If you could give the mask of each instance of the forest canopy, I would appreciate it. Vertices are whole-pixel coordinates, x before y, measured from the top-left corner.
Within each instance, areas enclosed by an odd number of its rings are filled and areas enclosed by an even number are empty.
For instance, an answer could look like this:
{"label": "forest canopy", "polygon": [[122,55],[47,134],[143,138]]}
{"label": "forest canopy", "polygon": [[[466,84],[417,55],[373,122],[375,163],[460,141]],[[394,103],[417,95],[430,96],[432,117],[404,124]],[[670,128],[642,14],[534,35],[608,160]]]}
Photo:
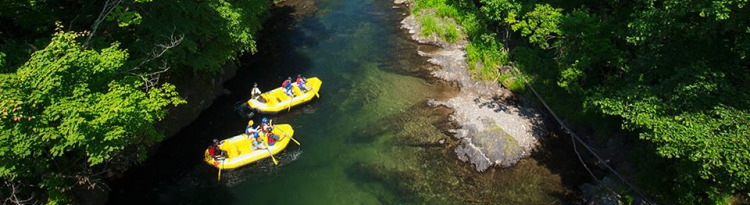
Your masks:
{"label": "forest canopy", "polygon": [[[423,16],[429,15],[456,19],[469,37],[467,48],[470,71],[479,78],[494,79],[507,75],[530,79],[556,111],[574,122],[596,127],[608,127],[605,123],[616,124],[640,136],[641,142],[636,149],[649,151],[636,153],[639,183],[659,202],[687,204],[702,203],[725,203],[730,195],[750,192],[750,63],[748,56],[750,49],[750,3],[746,0],[720,0],[658,1],[648,0],[564,1],[477,0],[471,1],[449,0],[416,0],[414,13]],[[523,74],[503,74],[497,68],[501,65],[512,65],[520,69]],[[517,87],[513,83],[501,82],[511,88]],[[451,36],[442,36],[450,41]]]}
{"label": "forest canopy", "polygon": [[262,19],[266,15],[270,1],[248,1],[214,0],[210,1],[180,0],[154,1],[150,0],[58,1],[21,1],[1,0],[0,5],[0,100],[0,173],[3,183],[0,187],[3,203],[30,203],[69,204],[77,200],[72,191],[77,188],[102,189],[102,180],[109,171],[118,170],[144,158],[146,149],[151,145],[162,140],[164,136],[153,124],[164,118],[169,108],[186,103],[178,94],[175,86],[158,77],[164,75],[190,75],[203,74],[214,75],[222,72],[222,64],[235,58],[241,52],[255,52],[254,33],[260,29]]}

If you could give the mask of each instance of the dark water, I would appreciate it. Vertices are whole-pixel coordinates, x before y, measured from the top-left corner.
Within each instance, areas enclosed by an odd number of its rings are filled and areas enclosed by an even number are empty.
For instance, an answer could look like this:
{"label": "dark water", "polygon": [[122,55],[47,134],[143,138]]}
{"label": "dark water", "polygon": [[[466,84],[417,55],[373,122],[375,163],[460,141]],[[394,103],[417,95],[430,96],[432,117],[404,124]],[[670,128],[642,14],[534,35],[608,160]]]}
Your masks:
{"label": "dark water", "polygon": [[[516,167],[505,171],[477,174],[467,165],[454,159],[451,147],[457,143],[445,134],[448,110],[426,106],[428,99],[443,98],[457,89],[425,76],[426,61],[415,54],[418,46],[409,41],[399,28],[398,22],[403,11],[392,7],[391,1],[361,0],[321,0],[313,2],[317,8],[311,15],[296,16],[290,14],[300,12],[292,7],[274,8],[274,14],[259,37],[259,54],[242,57],[238,75],[224,86],[233,93],[221,97],[195,121],[176,136],[164,142],[156,153],[140,167],[129,171],[124,178],[112,183],[111,204],[377,204],[401,204],[405,203],[452,204],[468,202],[503,204],[526,202],[550,204],[559,203],[569,195],[558,173],[554,173],[533,159],[523,161]],[[213,138],[227,138],[242,132],[247,120],[237,113],[234,105],[248,98],[253,81],[263,90],[279,86],[283,78],[297,74],[320,77],[323,81],[321,98],[287,113],[271,116],[275,123],[290,123],[295,130],[295,137],[302,145],[291,144],[285,151],[276,156],[281,166],[274,166],[269,159],[239,169],[223,172],[221,181],[217,181],[217,170],[202,162],[203,151]],[[447,139],[447,145],[435,145],[439,139]]]}

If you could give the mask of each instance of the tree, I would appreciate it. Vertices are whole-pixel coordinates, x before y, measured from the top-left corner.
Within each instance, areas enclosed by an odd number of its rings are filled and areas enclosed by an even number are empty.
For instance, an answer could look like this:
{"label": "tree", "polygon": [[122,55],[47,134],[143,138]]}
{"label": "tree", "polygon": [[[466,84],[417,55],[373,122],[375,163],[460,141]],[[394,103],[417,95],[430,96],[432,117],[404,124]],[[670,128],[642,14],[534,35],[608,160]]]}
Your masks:
{"label": "tree", "polygon": [[127,51],[120,49],[118,42],[99,51],[84,48],[76,39],[83,34],[58,31],[47,47],[32,54],[31,59],[13,74],[2,74],[0,81],[0,91],[3,97],[0,101],[0,154],[0,176],[6,181],[22,182],[26,189],[44,190],[51,203],[69,201],[67,193],[76,183],[90,183],[95,186],[97,177],[117,155],[122,155],[126,148],[136,149],[142,155],[146,147],[162,139],[163,135],[155,129],[154,123],[165,116],[167,107],[186,103],[176,94],[174,85],[164,84],[143,92],[144,82],[137,76],[127,75],[123,71],[130,69],[124,66],[128,57]]}
{"label": "tree", "polygon": [[[0,176],[7,183],[0,187],[0,195],[13,201],[22,201],[35,195],[34,200],[56,202],[70,199],[70,189],[73,184],[97,185],[100,173],[112,167],[130,163],[135,158],[143,159],[142,150],[164,137],[154,129],[153,124],[165,116],[167,107],[183,103],[171,84],[158,81],[159,75],[202,76],[209,77],[222,72],[222,65],[242,52],[255,52],[255,32],[261,28],[261,21],[267,13],[270,0],[210,1],[180,0],[115,0],[93,1],[67,0],[60,1],[40,0],[22,0],[18,1],[4,1],[0,8],[0,106]],[[66,25],[67,31],[62,31],[61,25]]]}
{"label": "tree", "polygon": [[[612,0],[606,1],[536,1],[518,2],[511,0],[479,0],[479,10],[485,24],[510,27],[523,38],[514,40],[525,42],[514,52],[513,61],[526,72],[538,78],[534,83],[542,85],[545,96],[583,96],[580,104],[567,113],[579,112],[585,108],[621,118],[623,127],[640,134],[640,138],[654,148],[658,155],[667,159],[667,170],[677,170],[677,174],[668,178],[675,185],[670,194],[654,194],[665,197],[664,202],[678,200],[682,203],[717,202],[738,191],[746,191],[750,185],[750,110],[750,82],[748,54],[750,50],[750,7],[747,0],[685,1],[666,0],[662,1],[643,0],[629,1]],[[564,105],[572,100],[560,98],[560,102],[551,102],[558,105]],[[479,40],[494,34],[483,34],[470,37]],[[535,45],[538,49],[530,49],[525,45]],[[486,49],[477,53],[491,52]]]}
{"label": "tree", "polygon": [[550,48],[549,42],[547,41],[555,37],[554,35],[560,34],[559,26],[562,16],[562,9],[554,8],[548,4],[539,4],[534,7],[534,10],[524,14],[522,19],[516,19],[516,13],[509,13],[505,20],[511,27],[515,31],[520,31],[522,36],[527,37],[530,43],[535,44],[543,48]]}

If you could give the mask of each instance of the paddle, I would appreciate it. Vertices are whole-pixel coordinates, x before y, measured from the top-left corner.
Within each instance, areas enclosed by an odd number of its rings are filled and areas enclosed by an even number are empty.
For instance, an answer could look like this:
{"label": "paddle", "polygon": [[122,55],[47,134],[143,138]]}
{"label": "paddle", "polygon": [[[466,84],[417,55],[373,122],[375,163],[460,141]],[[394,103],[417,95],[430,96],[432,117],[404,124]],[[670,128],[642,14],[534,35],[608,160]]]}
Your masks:
{"label": "paddle", "polygon": [[273,154],[270,150],[270,146],[268,144],[266,139],[266,142],[264,142],[266,145],[266,149],[270,155],[274,164],[278,166],[278,162],[273,155]]}
{"label": "paddle", "polygon": [[319,93],[318,93],[316,89],[315,91],[315,87],[311,87],[311,90],[315,92],[314,93],[318,99],[319,97],[320,99]]}
{"label": "paddle", "polygon": [[[287,111],[289,112],[291,108],[293,103],[294,103],[294,98],[296,97],[294,93],[293,88],[292,88],[290,92],[292,93],[292,97],[290,101],[289,102],[288,110]],[[296,87],[299,89],[299,86]],[[300,92],[301,94],[301,91]]]}
{"label": "paddle", "polygon": [[[314,86],[305,86],[305,87],[310,89],[310,91],[313,91],[316,96],[316,97],[320,98],[320,97],[317,91],[316,91]],[[304,81],[307,82],[306,77]]]}
{"label": "paddle", "polygon": [[287,111],[289,112],[292,106],[292,104],[294,100],[294,96],[292,96],[292,98],[289,103],[288,110]]}
{"label": "paddle", "polygon": [[271,149],[267,148],[266,149],[269,153],[271,157],[274,164],[278,166],[278,162],[273,155],[273,153],[269,150]]}
{"label": "paddle", "polygon": [[225,159],[221,159],[220,164],[221,167],[219,168],[218,177],[218,181],[220,181],[221,177],[221,172],[223,168],[223,160]]}
{"label": "paddle", "polygon": [[294,137],[288,134],[282,129],[279,128],[279,129],[284,135],[285,136],[286,136],[290,138],[292,140],[297,144],[299,145],[297,146],[301,145],[297,140],[293,138]]}

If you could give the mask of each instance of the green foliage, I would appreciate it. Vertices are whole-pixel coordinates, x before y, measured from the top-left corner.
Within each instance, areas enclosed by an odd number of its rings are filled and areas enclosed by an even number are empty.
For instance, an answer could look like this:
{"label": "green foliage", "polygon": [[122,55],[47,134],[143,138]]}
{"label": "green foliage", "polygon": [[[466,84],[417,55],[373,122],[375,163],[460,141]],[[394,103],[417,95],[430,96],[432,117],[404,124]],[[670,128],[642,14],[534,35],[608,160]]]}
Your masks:
{"label": "green foliage", "polygon": [[446,4],[446,0],[417,0],[412,8],[412,13],[419,13],[419,11],[431,9],[443,10],[447,10],[445,9],[440,9],[444,7],[448,7]]}
{"label": "green foliage", "polygon": [[[173,85],[166,83],[153,87],[146,88],[140,75],[152,72],[166,63],[171,69],[165,75],[191,75],[210,76],[222,72],[222,64],[235,58],[239,52],[256,52],[254,32],[261,28],[261,22],[271,1],[234,1],[130,0],[122,1],[98,26],[96,32],[90,32],[104,5],[103,1],[38,1],[6,1],[0,8],[0,65],[0,176],[7,182],[21,183],[24,196],[36,195],[36,199],[45,200],[49,203],[70,203],[70,187],[82,180],[96,181],[101,177],[93,174],[124,163],[124,157],[144,159],[143,151],[150,145],[161,140],[163,136],[154,127],[154,123],[164,117],[168,107],[184,103],[178,96]],[[71,30],[88,31],[80,33],[55,32],[55,22],[68,26]],[[75,40],[91,33],[96,33],[85,47]],[[172,43],[176,46],[162,53],[160,49]],[[0,188],[0,195],[8,193],[4,188]]]}
{"label": "green foliage", "polygon": [[108,16],[107,15],[107,20],[117,22],[119,27],[126,27],[130,25],[139,24],[140,24],[142,20],[142,16],[138,13],[133,11],[127,11],[125,10],[121,7],[116,7],[114,11]]}
{"label": "green foliage", "polygon": [[421,13],[418,11],[424,11],[433,10],[436,15],[440,17],[457,17],[459,14],[459,10],[455,7],[448,5],[449,0],[417,0],[412,8],[412,13],[417,14]]}
{"label": "green foliage", "polygon": [[438,17],[430,13],[425,14],[421,14],[419,19],[422,24],[420,32],[421,36],[429,36],[434,34],[444,39],[449,42],[453,42],[457,41],[460,35],[458,32],[457,26],[452,20]]}
{"label": "green foliage", "polygon": [[438,32],[439,29],[437,21],[435,17],[431,15],[423,15],[420,17],[420,21],[422,24],[421,31],[421,35],[424,36],[428,36]]}
{"label": "green foliage", "polygon": [[[228,60],[236,59],[238,52],[256,52],[254,32],[261,28],[261,18],[267,14],[267,7],[271,2],[266,0],[254,1],[243,1],[235,2],[220,0],[207,2],[195,1],[176,2],[166,1],[156,1],[151,4],[150,15],[144,17],[140,27],[136,32],[138,38],[127,41],[128,49],[142,53],[150,53],[154,43],[167,41],[169,36],[180,35],[185,37],[180,46],[163,57],[176,64],[174,67],[184,67],[191,68],[194,73],[210,73],[214,74],[222,72],[221,66]],[[147,41],[140,41],[136,39],[150,39]],[[180,7],[175,7],[174,4],[180,4]]]}
{"label": "green foliage", "polygon": [[[625,119],[623,127],[639,133],[642,139],[654,145],[653,151],[659,156],[675,160],[663,165],[674,171],[666,176],[675,176],[668,183],[676,183],[672,190],[654,189],[657,196],[664,196],[661,200],[685,203],[722,203],[733,191],[745,189],[749,185],[750,135],[747,126],[750,119],[747,90],[737,88],[746,87],[749,79],[742,68],[747,68],[746,49],[739,45],[747,41],[748,9],[735,1],[715,1],[711,4],[668,1],[657,4],[645,1],[635,2],[610,2],[607,8],[598,4],[582,4],[574,2],[562,2],[563,6],[577,8],[568,13],[546,7],[540,2],[528,13],[515,16],[510,11],[504,23],[510,24],[531,43],[545,49],[554,48],[549,57],[542,55],[513,55],[525,72],[539,74],[541,78],[554,80],[554,84],[568,93],[583,98],[583,106]],[[523,58],[555,58],[554,66],[535,66],[535,60],[523,60]],[[554,33],[557,41],[546,45],[539,39]],[[543,25],[542,21],[535,22],[528,19],[544,19],[557,25]],[[544,89],[549,89],[548,82],[542,80],[537,83]],[[530,10],[525,4],[519,11]],[[541,27],[542,35],[534,36]],[[654,174],[653,169],[642,174]],[[738,42],[738,45],[719,42]],[[550,97],[554,91],[547,91]],[[609,7],[620,8],[612,11]]]}
{"label": "green foliage", "polygon": [[616,33],[610,25],[616,24],[615,20],[599,17],[592,14],[586,10],[577,9],[563,17],[560,28],[565,34],[565,39],[556,42],[556,46],[564,49],[558,49],[559,55],[558,59],[560,70],[560,76],[557,84],[564,89],[570,92],[582,92],[582,85],[587,85],[603,83],[607,83],[620,80],[613,76],[591,75],[585,75],[588,73],[600,71],[616,73],[621,72],[628,66],[625,63],[625,54],[617,48],[615,42],[610,35]]}
{"label": "green foliage", "polygon": [[526,85],[524,81],[524,79],[528,80],[528,77],[522,75],[516,74],[503,74],[499,75],[498,80],[502,85],[512,91],[519,93],[524,93],[526,90]]}
{"label": "green foliage", "polygon": [[[750,91],[745,88],[750,86],[747,57],[750,52],[750,10],[747,0],[693,1],[611,1],[597,2],[575,1],[536,1],[492,0],[466,1],[436,0],[418,0],[413,10],[421,12],[434,9],[438,16],[453,18],[463,26],[469,41],[466,50],[471,72],[478,78],[487,79],[497,78],[507,87],[515,87],[510,74],[498,75],[496,67],[509,64],[511,57],[514,65],[533,78],[532,83],[558,113],[573,122],[586,124],[596,128],[597,133],[603,133],[621,126],[641,135],[643,141],[638,146],[649,147],[638,154],[665,158],[651,166],[642,166],[641,177],[653,174],[663,178],[639,181],[639,185],[655,181],[660,183],[650,190],[657,201],[687,203],[724,203],[733,192],[747,189],[750,185],[750,137],[748,125],[750,121]],[[663,184],[674,184],[671,189],[664,189]],[[653,164],[642,159],[640,163]],[[533,44],[536,48],[523,46]]]}
{"label": "green foliage", "polygon": [[0,89],[3,97],[0,101],[0,148],[3,153],[0,157],[0,175],[3,179],[38,185],[45,190],[51,202],[67,202],[67,190],[76,183],[76,177],[80,177],[77,167],[96,167],[112,159],[127,147],[134,146],[139,150],[162,139],[163,135],[155,129],[154,123],[166,115],[165,107],[186,103],[177,96],[174,85],[166,84],[151,89],[146,92],[142,90],[143,82],[137,77],[123,74],[128,53],[116,43],[99,51],[84,49],[76,40],[77,34],[60,32],[54,35],[50,44],[45,48],[34,53],[29,61],[12,74],[2,74]]}
{"label": "green foliage", "polygon": [[543,48],[549,48],[549,44],[547,41],[557,34],[562,34],[558,26],[560,23],[562,16],[562,9],[554,8],[547,4],[534,6],[534,10],[523,15],[523,18],[517,19],[518,18],[515,13],[511,13],[505,18],[505,22],[509,24],[514,31],[520,31],[522,36],[528,37],[529,42],[537,45]]}
{"label": "green foliage", "polygon": [[442,36],[449,42],[456,42],[459,38],[460,35],[457,28],[457,25],[451,21],[448,21],[448,23],[443,24],[441,35]]}
{"label": "green foliage", "polygon": [[422,24],[421,33],[424,36],[428,36],[434,34],[444,39],[448,42],[456,42],[462,35],[459,30],[456,17],[461,16],[459,9],[448,4],[450,0],[418,0],[412,8],[412,13],[417,15]]}
{"label": "green foliage", "polygon": [[[261,19],[266,15],[270,0],[248,1],[199,1],[167,0],[163,1],[141,0],[128,0],[118,4],[99,26],[90,47],[106,47],[111,41],[120,41],[123,47],[131,51],[131,59],[140,62],[149,57],[158,44],[165,44],[170,40],[170,36],[184,37],[182,43],[161,57],[169,63],[173,69],[186,69],[188,73],[205,73],[216,74],[222,72],[221,65],[228,60],[234,59],[239,52],[256,52],[253,34],[261,28]],[[49,37],[54,31],[54,22],[60,21],[66,26],[80,30],[91,30],[105,2],[99,1],[44,1],[10,1],[0,8],[0,18],[11,22],[0,27],[0,52],[7,54],[5,67],[1,67],[0,72],[9,73],[14,71],[28,59],[30,54],[49,43]],[[150,64],[145,67],[156,67],[161,65]]]}
{"label": "green foliage", "polygon": [[[683,163],[692,164],[682,171],[696,174],[700,179],[713,181],[713,187],[723,190],[732,190],[746,188],[750,183],[750,127],[747,122],[750,122],[750,113],[739,108],[749,108],[748,94],[736,91],[724,73],[714,71],[702,63],[688,68],[660,84],[656,86],[631,85],[623,89],[611,90],[612,94],[595,98],[593,103],[609,114],[621,116],[626,119],[625,127],[642,130],[641,137],[658,145],[656,150],[662,157],[683,159]],[[706,187],[701,189],[711,190]]]}
{"label": "green foliage", "polygon": [[[498,42],[494,34],[483,34],[478,38],[472,38],[472,40],[466,47],[467,57],[467,61],[469,64],[469,69],[477,78],[488,80],[497,78],[498,73],[498,69],[500,66],[509,64],[509,57],[506,50]],[[481,67],[476,65],[481,61]]]}
{"label": "green foliage", "polygon": [[485,16],[486,16],[488,20],[496,22],[504,22],[508,16],[515,16],[518,11],[523,7],[518,3],[513,0],[479,0],[484,5],[480,9]]}
{"label": "green foliage", "polygon": [[[509,63],[507,52],[500,43],[496,42],[497,34],[488,31],[487,26],[484,22],[480,21],[480,13],[473,9],[473,5],[461,4],[465,1],[437,0],[417,0],[412,10],[414,14],[420,15],[420,21],[422,24],[422,35],[429,35],[435,33],[444,38],[449,42],[453,42],[463,35],[458,31],[456,22],[463,28],[462,31],[470,36],[474,36],[468,44],[466,50],[468,57],[469,68],[474,77],[487,80],[497,79],[498,75],[498,67]],[[433,10],[436,16],[431,15]]]}

